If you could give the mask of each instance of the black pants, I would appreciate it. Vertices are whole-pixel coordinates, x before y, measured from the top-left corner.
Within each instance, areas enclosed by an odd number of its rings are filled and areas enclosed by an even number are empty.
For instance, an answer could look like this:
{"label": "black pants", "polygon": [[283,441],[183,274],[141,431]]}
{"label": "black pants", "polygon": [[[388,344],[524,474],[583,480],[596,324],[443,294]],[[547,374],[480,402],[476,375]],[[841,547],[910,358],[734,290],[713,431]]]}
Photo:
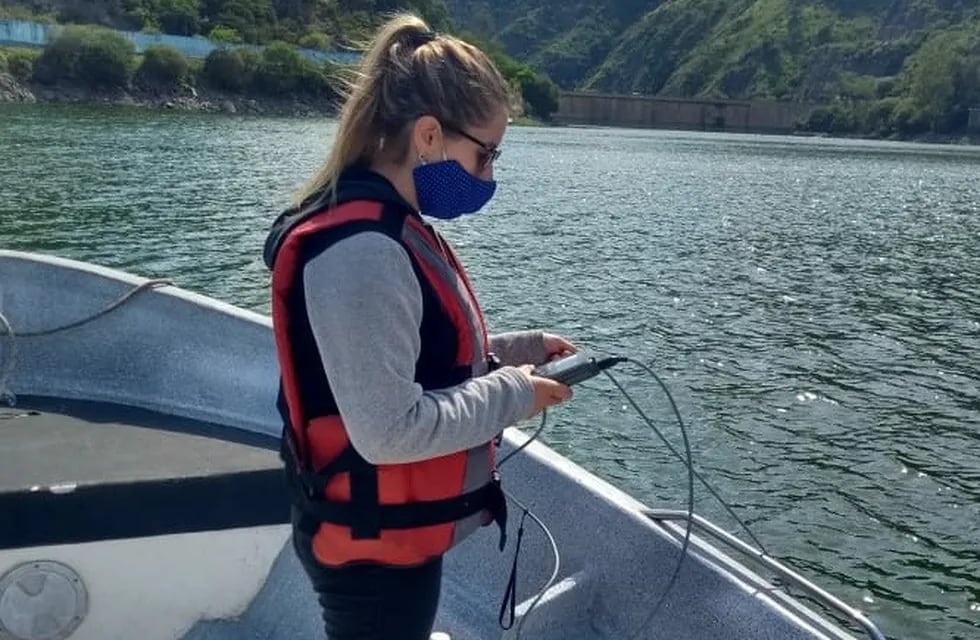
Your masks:
{"label": "black pants", "polygon": [[316,524],[293,511],[293,543],[297,554],[311,581],[320,602],[327,640],[429,640],[438,606],[441,585],[442,557],[417,568],[393,568],[365,565],[338,568],[326,567],[318,562],[312,552],[311,543]]}

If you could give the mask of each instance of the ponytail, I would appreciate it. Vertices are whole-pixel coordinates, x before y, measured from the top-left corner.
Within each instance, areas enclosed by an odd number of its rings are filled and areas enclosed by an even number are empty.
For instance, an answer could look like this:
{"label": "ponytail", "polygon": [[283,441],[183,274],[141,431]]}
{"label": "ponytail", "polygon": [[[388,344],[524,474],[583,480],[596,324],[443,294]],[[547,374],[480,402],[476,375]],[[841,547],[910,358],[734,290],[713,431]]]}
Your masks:
{"label": "ponytail", "polygon": [[508,85],[494,65],[482,51],[454,37],[434,33],[422,19],[410,14],[400,14],[382,26],[365,52],[356,74],[347,88],[347,97],[340,114],[336,138],[327,159],[316,175],[297,193],[297,203],[305,202],[315,195],[334,192],[340,175],[347,167],[373,161],[381,152],[402,158],[408,149],[407,125],[422,115],[430,114],[457,128],[480,124],[492,117],[496,108],[506,108],[508,101]]}

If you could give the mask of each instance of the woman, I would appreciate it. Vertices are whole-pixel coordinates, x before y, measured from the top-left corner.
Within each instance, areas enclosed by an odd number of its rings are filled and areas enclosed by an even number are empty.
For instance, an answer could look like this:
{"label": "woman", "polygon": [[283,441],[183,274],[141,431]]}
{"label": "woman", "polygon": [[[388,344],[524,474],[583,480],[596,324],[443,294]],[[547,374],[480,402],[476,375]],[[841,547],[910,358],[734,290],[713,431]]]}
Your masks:
{"label": "woman", "polygon": [[335,143],[323,168],[291,209],[277,219],[266,243],[266,262],[273,271],[273,320],[282,377],[280,408],[285,420],[283,451],[293,504],[294,545],[318,595],[329,640],[429,639],[439,597],[443,554],[481,526],[496,520],[503,530],[505,507],[494,466],[495,440],[505,428],[571,397],[567,386],[531,375],[532,366],[575,349],[565,338],[540,332],[515,332],[488,337],[480,310],[462,266],[448,244],[419,214],[445,219],[479,211],[494,195],[493,168],[508,121],[508,85],[482,51],[455,38],[433,33],[422,20],[400,15],[378,32],[341,114]]}

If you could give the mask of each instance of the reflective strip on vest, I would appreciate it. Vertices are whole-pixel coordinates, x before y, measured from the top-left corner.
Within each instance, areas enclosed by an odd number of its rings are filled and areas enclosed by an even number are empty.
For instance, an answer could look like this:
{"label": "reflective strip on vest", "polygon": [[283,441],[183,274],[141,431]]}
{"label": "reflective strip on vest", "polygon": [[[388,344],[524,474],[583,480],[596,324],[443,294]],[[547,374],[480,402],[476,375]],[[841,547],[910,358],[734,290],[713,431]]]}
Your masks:
{"label": "reflective strip on vest", "polygon": [[[404,225],[402,239],[415,255],[426,275],[437,289],[453,296],[457,304],[448,306],[447,311],[459,328],[467,327],[469,338],[466,345],[461,339],[457,363],[461,364],[467,361],[471,363],[471,376],[478,377],[487,373],[488,339],[482,314],[461,268],[457,269],[452,263],[454,256],[445,256],[432,242],[418,222],[409,218]],[[467,451],[467,458],[463,493],[478,489],[489,481],[493,469],[494,457],[492,445],[488,444]],[[456,523],[453,539],[454,545],[478,529],[485,522],[485,515],[478,513]],[[465,317],[458,317],[460,310]],[[449,245],[443,245],[448,252]]]}
{"label": "reflective strip on vest", "polygon": [[[417,257],[426,275],[437,287],[454,296],[458,302],[457,308],[447,309],[458,328],[469,328],[465,333],[467,340],[460,340],[460,351],[455,362],[459,365],[470,363],[473,368],[471,375],[482,375],[478,368],[486,365],[485,333],[482,326],[481,315],[464,282],[459,274],[437,248],[425,237],[425,233],[410,222],[404,226],[402,236],[403,240]],[[457,309],[463,313],[463,317],[458,316]]]}
{"label": "reflective strip on vest", "polygon": [[[305,238],[326,229],[355,221],[380,221],[385,208],[379,203],[359,202],[342,204],[327,215],[317,215],[297,225],[284,241],[273,275],[273,310],[285,392],[293,429],[301,448],[300,457],[316,468],[334,458],[349,441],[339,416],[305,416],[302,408],[288,335],[290,321],[288,303],[289,290],[297,279],[301,247]],[[408,215],[404,220],[399,238],[435,292],[440,305],[455,329],[459,347],[454,359],[457,366],[469,367],[471,377],[481,376],[487,372],[488,338],[483,317],[464,270],[451,248],[417,218]],[[323,522],[314,536],[314,552],[324,563],[341,565],[352,560],[367,558],[399,564],[413,564],[453,546],[490,520],[484,511],[460,520],[417,530],[383,530],[381,539],[351,540],[349,528]],[[461,494],[480,489],[491,480],[495,454],[495,446],[492,442],[439,460],[431,460],[402,465],[382,465],[378,467],[379,501],[384,502],[383,495],[393,489],[398,493],[423,477],[431,476],[436,467],[447,469],[435,475],[453,483],[452,491]],[[351,499],[347,474],[342,474],[329,483],[326,493],[331,499],[345,501]]]}

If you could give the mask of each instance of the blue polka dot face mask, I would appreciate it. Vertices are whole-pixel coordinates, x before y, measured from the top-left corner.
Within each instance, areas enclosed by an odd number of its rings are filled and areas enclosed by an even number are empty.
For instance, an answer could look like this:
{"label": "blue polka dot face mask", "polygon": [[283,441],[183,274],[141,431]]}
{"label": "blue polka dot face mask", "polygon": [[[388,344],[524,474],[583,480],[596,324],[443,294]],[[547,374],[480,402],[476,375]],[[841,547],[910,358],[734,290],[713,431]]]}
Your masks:
{"label": "blue polka dot face mask", "polygon": [[495,192],[497,182],[490,180],[484,180],[472,175],[456,160],[444,159],[443,161],[432,163],[421,162],[413,171],[417,200],[422,214],[442,219],[451,219],[463,215],[477,212],[491,200]]}

